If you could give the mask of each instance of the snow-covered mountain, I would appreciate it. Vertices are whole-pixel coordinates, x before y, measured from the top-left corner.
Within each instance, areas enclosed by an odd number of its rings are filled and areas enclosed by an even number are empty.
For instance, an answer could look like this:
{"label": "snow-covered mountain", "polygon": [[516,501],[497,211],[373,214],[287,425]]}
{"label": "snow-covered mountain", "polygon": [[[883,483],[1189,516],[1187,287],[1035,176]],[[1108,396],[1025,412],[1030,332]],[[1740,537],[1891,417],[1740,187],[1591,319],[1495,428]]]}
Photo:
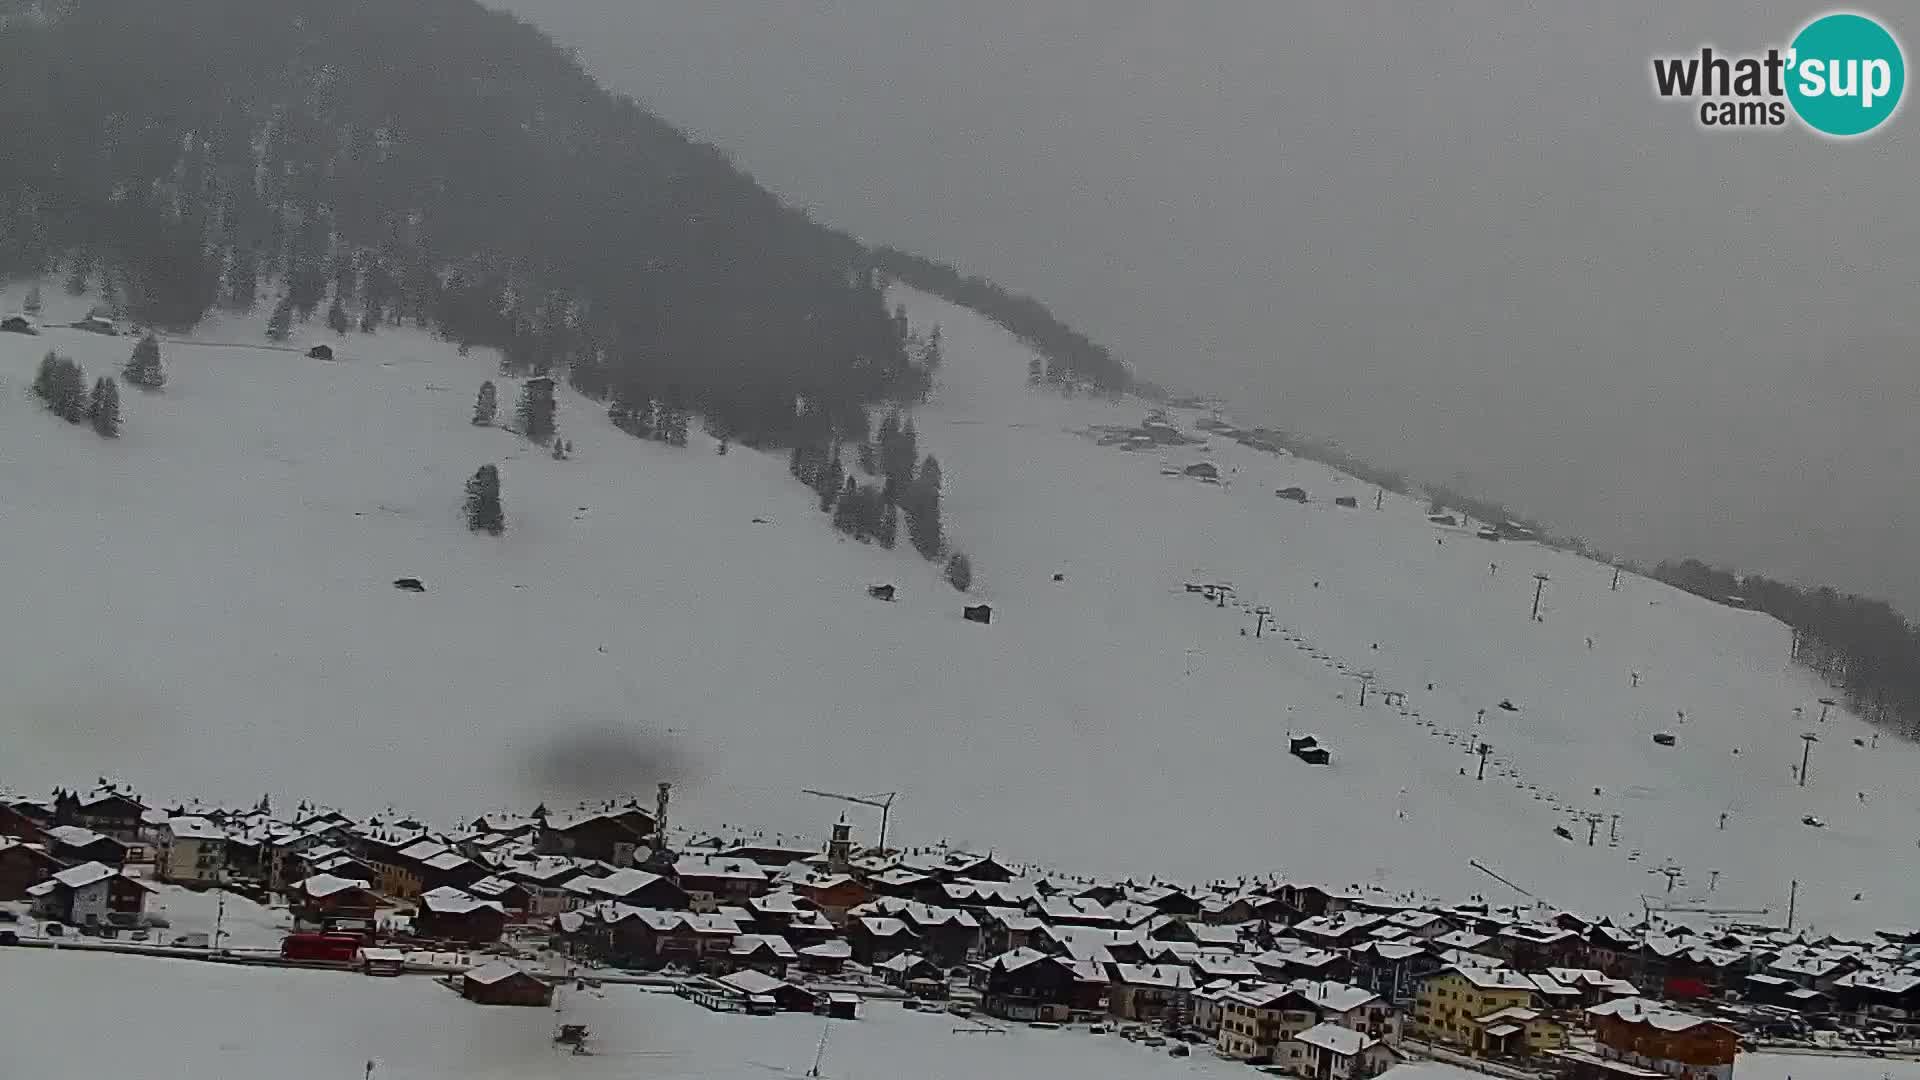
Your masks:
{"label": "snow-covered mountain", "polygon": [[[1425,507],[1306,462],[1232,444],[1132,453],[1086,436],[1090,426],[1139,423],[1147,407],[1029,391],[1027,351],[993,324],[932,298],[902,292],[912,320],[944,329],[943,382],[917,417],[921,448],[942,460],[948,536],[970,555],[992,625],[970,624],[933,563],[840,538],[777,454],[642,442],[612,428],[601,407],[562,391],[558,428],[576,447],[565,462],[505,431],[471,426],[473,395],[494,361],[406,331],[334,339],[334,362],[258,347],[259,322],[203,328],[196,343],[167,342],[164,392],[124,391],[125,434],[111,441],[52,417],[28,392],[39,355],[55,347],[95,375],[117,370],[133,343],[67,330],[0,336],[0,511],[8,554],[0,585],[0,677],[8,689],[0,781],[23,789],[117,774],[156,794],[393,804],[442,819],[493,805],[632,791],[674,778],[679,821],[817,831],[844,808],[801,791],[901,792],[892,823],[903,843],[949,842],[1080,871],[1203,879],[1269,872],[1331,884],[1520,899],[1469,864],[1476,860],[1551,903],[1599,914],[1639,913],[1642,895],[1783,915],[1790,880],[1799,879],[1799,923],[1840,930],[1920,920],[1920,752],[1838,711],[1818,724],[1820,685],[1789,664],[1786,627],[1643,580],[1534,544],[1488,541],[1427,522]],[[499,539],[467,532],[458,511],[465,479],[485,461],[499,463],[509,529]],[[1333,750],[1330,767],[1290,756],[1287,735],[1309,732]],[[1806,788],[1792,776],[1807,728],[1819,729]],[[1233,586],[1225,608],[1185,590],[1200,582]],[[1224,482],[1169,474],[1205,459]],[[894,605],[865,595],[878,581],[900,586]],[[1546,573],[1541,623],[1530,618],[1537,573]],[[1493,744],[1484,782],[1469,746]],[[1290,484],[1308,489],[1305,506],[1274,497]],[[422,578],[425,594],[395,590],[397,577]],[[503,415],[518,388],[500,379]],[[1375,675],[1363,708],[1358,671]]]}

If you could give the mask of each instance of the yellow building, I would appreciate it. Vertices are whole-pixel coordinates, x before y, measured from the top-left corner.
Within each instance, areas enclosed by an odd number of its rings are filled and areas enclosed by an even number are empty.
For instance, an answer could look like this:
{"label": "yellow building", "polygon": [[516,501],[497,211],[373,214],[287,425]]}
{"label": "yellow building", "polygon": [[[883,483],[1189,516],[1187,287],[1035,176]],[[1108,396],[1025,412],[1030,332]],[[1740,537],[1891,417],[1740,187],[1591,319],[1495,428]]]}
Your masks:
{"label": "yellow building", "polygon": [[1487,1028],[1501,1024],[1482,1024],[1478,1020],[1508,1010],[1535,1010],[1537,987],[1526,975],[1509,970],[1460,966],[1442,970],[1422,980],[1416,995],[1414,1013],[1414,1036],[1422,1040],[1450,1045],[1475,1054],[1499,1053],[1503,1038],[1488,1044]]}

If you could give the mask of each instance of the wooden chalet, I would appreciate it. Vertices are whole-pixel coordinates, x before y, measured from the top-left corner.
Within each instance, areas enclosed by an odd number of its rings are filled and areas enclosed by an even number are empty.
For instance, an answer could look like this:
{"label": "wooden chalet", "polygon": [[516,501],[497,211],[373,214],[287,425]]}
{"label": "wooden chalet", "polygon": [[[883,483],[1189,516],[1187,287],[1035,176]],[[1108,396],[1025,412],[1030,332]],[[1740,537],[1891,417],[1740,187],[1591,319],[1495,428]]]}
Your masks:
{"label": "wooden chalet", "polygon": [[462,997],[480,1004],[537,1007],[547,1007],[552,1003],[553,988],[549,983],[505,961],[496,961],[467,972],[459,978]]}

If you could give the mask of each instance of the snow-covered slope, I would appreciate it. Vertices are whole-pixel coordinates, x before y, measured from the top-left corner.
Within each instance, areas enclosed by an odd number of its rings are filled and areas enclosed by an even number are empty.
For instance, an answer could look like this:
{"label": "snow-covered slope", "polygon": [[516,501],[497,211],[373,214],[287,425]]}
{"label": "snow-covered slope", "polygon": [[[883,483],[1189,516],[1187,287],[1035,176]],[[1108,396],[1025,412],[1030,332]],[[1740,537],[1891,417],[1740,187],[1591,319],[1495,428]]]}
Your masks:
{"label": "snow-covered slope", "polygon": [[[1790,879],[1800,879],[1800,921],[1833,928],[1920,921],[1918,752],[1840,713],[1817,725],[1819,686],[1788,664],[1785,627],[1668,589],[1558,552],[1429,526],[1424,508],[1313,464],[1227,444],[1131,454],[1076,433],[1094,424],[1139,422],[1144,407],[1028,392],[1026,351],[995,326],[932,298],[902,293],[914,321],[942,324],[948,361],[918,433],[944,466],[949,537],[971,557],[993,624],[968,624],[931,563],[837,538],[778,456],[642,443],[612,428],[593,404],[563,396],[559,428],[577,447],[569,462],[467,420],[491,361],[408,332],[346,338],[332,364],[270,349],[168,345],[166,392],[125,394],[126,436],[111,443],[46,415],[26,391],[39,353],[56,346],[97,374],[118,366],[132,343],[66,331],[0,339],[0,515],[9,542],[0,656],[10,709],[3,782],[31,788],[116,772],[152,791],[236,798],[309,796],[437,815],[564,795],[646,790],[668,771],[681,821],[816,830],[843,809],[800,791],[902,791],[893,824],[906,843],[943,840],[1087,871],[1205,878],[1275,870],[1300,879],[1517,898],[1468,864],[1475,859],[1555,903],[1605,914],[1639,909],[1642,892],[1665,899],[1668,859],[1682,871],[1672,896],[1782,914]],[[484,461],[500,462],[510,530],[500,539],[468,534],[457,513],[464,480]],[[1267,605],[1281,630],[1254,637],[1255,616],[1185,592],[1192,581],[1232,583],[1240,605]],[[1287,755],[1288,732],[1319,734],[1334,764],[1314,769]],[[1790,776],[1807,725],[1821,728],[1806,789]],[[1223,487],[1161,472],[1205,458],[1221,467]],[[1495,746],[1484,783],[1466,747],[1479,737]],[[251,324],[203,331],[203,339],[255,341]],[[1529,620],[1535,573],[1547,573],[1541,624]],[[865,584],[897,582],[899,604],[868,600]],[[1291,483],[1312,493],[1304,507],[1273,497]],[[390,587],[400,575],[425,579],[423,596]],[[1353,671],[1377,675],[1363,709]],[[1602,814],[1591,848],[1584,813]]]}

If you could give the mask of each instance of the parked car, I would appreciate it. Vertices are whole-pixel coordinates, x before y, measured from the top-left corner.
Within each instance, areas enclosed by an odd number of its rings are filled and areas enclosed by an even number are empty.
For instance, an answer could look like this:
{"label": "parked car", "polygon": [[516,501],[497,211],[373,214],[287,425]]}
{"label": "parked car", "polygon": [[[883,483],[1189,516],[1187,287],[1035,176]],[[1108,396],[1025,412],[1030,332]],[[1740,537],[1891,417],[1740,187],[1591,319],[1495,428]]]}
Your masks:
{"label": "parked car", "polygon": [[209,934],[202,932],[191,932],[174,936],[171,945],[188,948],[207,948],[210,944]]}
{"label": "parked car", "polygon": [[58,922],[46,924],[44,928],[45,936],[52,937],[59,937],[64,935],[64,926]]}

